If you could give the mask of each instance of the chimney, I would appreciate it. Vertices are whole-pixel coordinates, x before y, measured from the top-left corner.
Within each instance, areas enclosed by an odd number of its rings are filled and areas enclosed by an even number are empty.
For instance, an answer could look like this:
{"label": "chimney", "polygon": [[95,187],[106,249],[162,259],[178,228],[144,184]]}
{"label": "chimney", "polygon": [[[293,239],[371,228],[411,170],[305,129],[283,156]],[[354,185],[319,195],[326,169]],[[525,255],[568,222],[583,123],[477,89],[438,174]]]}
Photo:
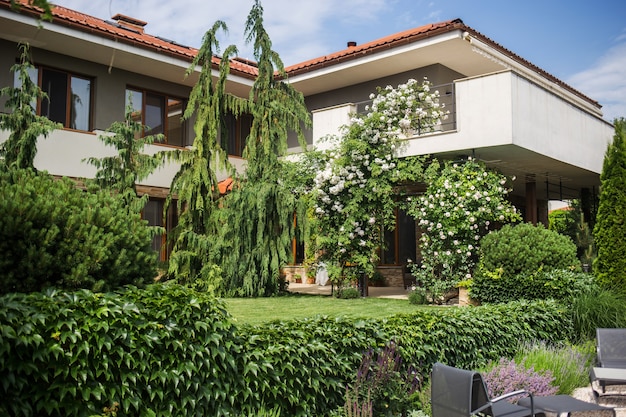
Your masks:
{"label": "chimney", "polygon": [[147,24],[147,22],[143,21],[127,16],[121,14],[117,14],[111,18],[121,27],[140,33],[144,33],[144,28]]}
{"label": "chimney", "polygon": [[347,43],[347,47],[349,48],[353,48],[357,46],[357,42],[353,41],[348,41]]}

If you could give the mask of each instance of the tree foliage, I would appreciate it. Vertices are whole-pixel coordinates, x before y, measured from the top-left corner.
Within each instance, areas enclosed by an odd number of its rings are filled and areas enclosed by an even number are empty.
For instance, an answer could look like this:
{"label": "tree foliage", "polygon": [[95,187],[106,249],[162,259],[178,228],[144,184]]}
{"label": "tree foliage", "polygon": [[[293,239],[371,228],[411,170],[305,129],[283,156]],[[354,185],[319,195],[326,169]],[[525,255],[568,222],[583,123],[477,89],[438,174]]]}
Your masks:
{"label": "tree foliage", "polygon": [[[182,282],[190,283],[203,275],[203,268],[208,268],[208,262],[219,227],[215,222],[215,212],[219,195],[217,169],[223,169],[232,172],[227,153],[221,146],[219,140],[220,122],[227,110],[232,109],[238,114],[245,109],[245,101],[229,95],[225,93],[225,85],[230,67],[230,57],[236,53],[235,46],[229,46],[223,54],[219,64],[219,77],[214,81],[213,70],[215,65],[214,56],[219,50],[217,35],[218,30],[227,30],[225,23],[218,20],[208,32],[204,35],[202,45],[187,72],[188,76],[200,66],[199,80],[192,90],[188,104],[184,114],[184,119],[189,119],[195,114],[196,120],[194,126],[195,137],[191,149],[169,151],[161,153],[161,158],[179,163],[180,169],[173,178],[165,207],[172,205],[175,197],[180,220],[174,232],[173,251],[170,258],[169,272]],[[204,270],[204,276],[213,275]]]}
{"label": "tree foliage", "polygon": [[31,169],[21,170],[13,169],[6,172],[0,172],[0,216],[3,220],[0,224],[0,293],[39,291],[47,287],[53,287],[73,290],[83,288],[95,291],[107,291],[127,284],[142,285],[152,281],[156,275],[156,255],[151,246],[151,232],[137,212],[129,214],[125,201],[107,191],[92,193],[79,190],[73,181],[66,178],[57,180],[45,173],[36,173]]}
{"label": "tree foliage", "polygon": [[626,292],[626,142],[626,119],[620,118],[615,120],[615,132],[612,144],[609,145],[605,155],[601,177],[601,187],[599,199],[599,206],[593,236],[597,251],[597,255],[593,264],[593,269],[601,283],[607,287]]}
{"label": "tree foliage", "polygon": [[289,83],[279,80],[276,76],[285,79],[286,75],[283,64],[278,54],[273,50],[270,38],[263,25],[263,9],[257,0],[248,15],[246,26],[246,40],[253,44],[254,55],[258,63],[258,73],[249,95],[247,109],[252,116],[252,126],[242,155],[247,161],[245,173],[236,180],[237,186],[224,198],[221,225],[219,263],[222,269],[226,291],[243,296],[264,296],[274,294],[280,290],[279,271],[287,263],[291,240],[295,234],[293,216],[296,209],[296,198],[283,179],[287,171],[281,157],[286,154],[288,133],[292,131],[298,135],[301,145],[305,147],[302,126],[311,123],[302,94],[296,91]]}
{"label": "tree foliage", "polygon": [[122,196],[127,201],[129,209],[139,211],[143,208],[148,196],[138,202],[136,184],[145,179],[159,167],[161,161],[153,156],[142,153],[145,146],[163,140],[163,134],[143,136],[144,126],[133,118],[133,110],[131,102],[126,109],[124,122],[115,122],[106,130],[113,135],[100,135],[99,139],[106,145],[112,147],[117,151],[116,155],[99,158],[91,157],[86,161],[98,169],[95,175],[95,183],[103,189],[108,189]]}
{"label": "tree foliage", "polygon": [[8,97],[5,105],[12,111],[8,113],[0,113],[0,129],[10,131],[9,137],[4,143],[0,144],[0,158],[4,167],[20,169],[29,168],[34,169],[34,161],[37,151],[37,141],[39,137],[46,137],[51,131],[63,127],[59,124],[51,121],[45,117],[37,115],[35,106],[38,100],[44,99],[46,95],[30,77],[30,71],[34,68],[30,61],[28,44],[20,44],[20,62],[12,66],[11,71],[18,76],[20,87],[6,87],[0,90],[0,95]]}
{"label": "tree foliage", "polygon": [[[28,4],[32,5],[41,9],[42,9],[42,14],[41,18],[45,20],[52,21],[53,17],[52,12],[52,4],[47,0],[28,0]],[[20,2],[17,0],[10,0],[12,8],[16,9],[20,9]]]}

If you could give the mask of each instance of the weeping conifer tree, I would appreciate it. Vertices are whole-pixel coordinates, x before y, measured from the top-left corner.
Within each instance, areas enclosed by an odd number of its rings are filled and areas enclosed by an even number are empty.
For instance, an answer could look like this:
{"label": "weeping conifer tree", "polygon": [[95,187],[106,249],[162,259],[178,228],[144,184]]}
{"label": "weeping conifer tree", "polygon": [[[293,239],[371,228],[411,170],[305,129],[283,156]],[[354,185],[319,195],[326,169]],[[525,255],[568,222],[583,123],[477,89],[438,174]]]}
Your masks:
{"label": "weeping conifer tree", "polygon": [[279,291],[279,271],[287,262],[294,230],[293,214],[296,207],[296,199],[290,188],[281,179],[285,170],[280,158],[286,154],[288,133],[295,132],[302,146],[306,147],[302,129],[302,125],[309,126],[310,120],[302,95],[286,82],[286,73],[279,55],[271,49],[271,41],[263,25],[263,8],[257,0],[250,11],[246,23],[246,41],[253,44],[254,55],[258,65],[258,75],[249,94],[249,111],[253,119],[250,134],[247,139],[243,154],[247,162],[245,174],[236,180],[237,186],[224,199],[222,234],[220,238],[220,261],[226,290],[229,294],[244,296],[269,296]]}
{"label": "weeping conifer tree", "polygon": [[148,199],[147,193],[140,199],[137,192],[136,184],[145,179],[160,166],[161,160],[151,155],[143,153],[143,149],[156,141],[160,142],[165,138],[163,134],[143,136],[145,126],[133,119],[133,108],[130,98],[125,113],[125,120],[121,122],[115,122],[106,130],[113,135],[100,135],[99,139],[106,145],[116,149],[117,155],[99,158],[91,157],[86,161],[97,168],[94,183],[101,188],[110,190],[119,195],[124,199],[129,210],[140,213]]}
{"label": "weeping conifer tree", "polygon": [[5,106],[10,109],[11,113],[0,113],[0,129],[10,131],[8,139],[0,145],[0,159],[4,168],[23,169],[34,169],[34,161],[37,151],[37,141],[39,137],[46,137],[52,130],[62,128],[60,124],[54,122],[43,116],[37,116],[35,108],[37,101],[47,96],[30,77],[30,71],[34,68],[29,59],[29,44],[20,44],[20,62],[12,67],[11,71],[16,75],[20,86],[12,87],[7,87],[0,90],[0,95],[8,97]]}
{"label": "weeping conifer tree", "polygon": [[160,154],[163,159],[174,161],[180,164],[180,169],[173,178],[165,206],[166,211],[174,202],[173,195],[177,198],[176,202],[179,215],[179,222],[173,233],[173,250],[170,257],[168,274],[183,283],[191,283],[200,278],[210,279],[210,253],[213,249],[214,238],[219,229],[214,216],[219,196],[218,179],[216,171],[221,169],[232,173],[233,169],[229,162],[227,152],[220,146],[219,131],[223,114],[230,110],[236,115],[247,109],[247,100],[236,97],[225,93],[225,84],[230,68],[230,57],[235,55],[237,51],[234,46],[230,46],[225,50],[219,65],[219,74],[216,82],[212,74],[215,65],[214,56],[219,50],[219,43],[216,36],[219,30],[228,30],[223,21],[217,21],[209,31],[204,35],[202,45],[187,72],[187,77],[199,66],[201,70],[198,81],[193,88],[183,118],[189,119],[195,114],[194,139],[191,149],[167,151]]}
{"label": "weeping conifer tree", "polygon": [[615,133],[612,144],[608,148],[605,155],[601,177],[601,188],[599,198],[599,204],[593,236],[597,251],[597,255],[593,263],[593,270],[601,284],[610,289],[626,293],[626,139],[626,119],[620,118],[614,121]]}

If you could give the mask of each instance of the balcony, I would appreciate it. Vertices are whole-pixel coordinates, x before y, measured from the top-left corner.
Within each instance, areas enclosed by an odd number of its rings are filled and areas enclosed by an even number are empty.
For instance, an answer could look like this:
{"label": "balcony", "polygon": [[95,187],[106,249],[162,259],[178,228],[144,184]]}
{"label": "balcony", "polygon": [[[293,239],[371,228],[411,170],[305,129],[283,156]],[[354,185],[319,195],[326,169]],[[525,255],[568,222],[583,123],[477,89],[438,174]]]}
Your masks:
{"label": "balcony", "polygon": [[[489,166],[518,179],[514,191],[523,196],[525,179],[537,183],[537,194],[547,199],[559,199],[555,189],[566,189],[577,190],[599,186],[599,178],[605,151],[613,136],[613,126],[596,114],[591,112],[576,98],[556,86],[548,89],[511,70],[499,72],[457,80],[450,84],[445,84],[435,87],[441,92],[441,101],[450,113],[438,131],[415,135],[406,139],[407,143],[403,156],[420,155],[433,155],[447,159],[474,156]],[[352,113],[364,111],[368,102],[339,105],[313,112],[313,144],[326,134],[338,134],[341,124],[348,124]]]}

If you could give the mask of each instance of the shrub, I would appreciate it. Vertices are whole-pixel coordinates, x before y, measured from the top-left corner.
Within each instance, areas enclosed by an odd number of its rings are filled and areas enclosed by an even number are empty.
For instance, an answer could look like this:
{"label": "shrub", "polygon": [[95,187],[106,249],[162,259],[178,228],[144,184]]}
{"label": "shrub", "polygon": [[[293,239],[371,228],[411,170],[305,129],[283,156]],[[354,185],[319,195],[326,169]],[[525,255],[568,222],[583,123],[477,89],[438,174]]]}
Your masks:
{"label": "shrub", "polygon": [[415,305],[420,305],[427,304],[428,301],[425,289],[421,288],[422,287],[417,287],[409,293],[408,298],[409,303]]}
{"label": "shrub", "polygon": [[593,230],[594,241],[597,249],[597,256],[593,263],[593,269],[602,285],[607,288],[626,293],[626,223],[624,219],[624,213],[626,209],[626,121],[623,117],[615,120],[615,132],[612,143],[607,148],[600,177],[601,183],[598,209],[595,226]]}
{"label": "shrub", "polygon": [[383,347],[388,339],[375,320],[354,320],[346,318],[331,319],[323,316],[314,318],[295,321],[272,322],[261,326],[245,326],[240,330],[244,339],[250,371],[245,382],[258,397],[259,402],[268,406],[280,408],[285,416],[323,416],[344,405],[346,398],[346,387],[354,375],[354,370],[358,368],[364,353],[371,348],[377,349]]}
{"label": "shrub", "polygon": [[536,372],[532,367],[528,368],[511,360],[505,358],[501,358],[498,363],[489,365],[491,369],[483,374],[483,377],[488,389],[490,397],[494,397],[513,392],[517,390],[526,390],[536,396],[547,396],[556,394],[558,388],[552,385],[554,379],[550,370],[542,373]]}
{"label": "shrub", "polygon": [[358,289],[353,287],[339,287],[336,292],[336,297],[342,299],[355,299],[360,298],[360,293]]}
{"label": "shrub", "polygon": [[492,272],[481,270],[477,272],[471,287],[471,296],[485,303],[499,303],[522,299],[530,300],[553,299],[561,300],[590,292],[596,289],[597,285],[593,275],[584,273],[558,269],[547,270],[541,269],[531,273],[522,273],[515,275],[504,275],[502,269]]}
{"label": "shrub", "polygon": [[495,271],[501,268],[504,276],[513,276],[519,274],[536,272],[541,269],[548,271],[553,269],[580,270],[580,264],[576,256],[576,245],[567,237],[546,229],[541,224],[534,226],[529,223],[514,225],[505,225],[499,230],[482,237],[480,244],[480,258],[481,269],[485,271]]}
{"label": "shrub", "polygon": [[528,343],[523,344],[514,359],[517,363],[524,366],[529,369],[534,369],[541,373],[548,372],[554,377],[553,385],[559,388],[557,394],[569,395],[577,388],[589,385],[589,377],[588,370],[593,356],[589,351],[585,352],[575,349],[571,346],[555,346],[547,344],[544,342]]}
{"label": "shrub", "polygon": [[68,178],[57,180],[45,173],[36,173],[30,170],[16,170],[0,174],[0,218],[0,293],[39,291],[50,286],[66,289],[86,288],[96,291],[107,291],[127,284],[142,285],[154,279],[156,275],[156,254],[151,248],[152,231],[138,213],[129,213],[122,200],[106,192],[91,193],[82,191]]}
{"label": "shrub", "polygon": [[403,415],[408,411],[411,402],[410,397],[421,385],[420,379],[413,369],[403,367],[401,357],[394,342],[390,342],[376,357],[374,349],[369,349],[364,355],[355,379],[347,391],[346,410],[359,410],[372,408],[373,414],[377,416],[390,415]]}
{"label": "shrub", "polygon": [[[263,409],[276,410],[287,416],[323,416],[345,404],[347,387],[368,350],[379,352],[392,339],[406,369],[414,368],[421,377],[427,377],[434,362],[441,361],[465,368],[478,368],[501,357],[512,357],[518,349],[520,340],[545,340],[554,343],[568,339],[572,326],[564,308],[555,302],[526,302],[459,308],[423,308],[414,313],[373,320],[319,317],[295,321],[277,321],[258,326],[234,327],[221,302],[206,294],[172,284],[154,284],[143,290],[132,287],[115,293],[95,294],[88,291],[13,294],[0,297],[0,415],[44,416],[49,415],[92,415],[118,404],[118,415],[240,415]],[[421,400],[416,396],[410,400],[416,404]]]}
{"label": "shrub", "polygon": [[117,293],[97,294],[84,290],[72,293],[57,292],[4,295],[0,300],[0,415],[42,416],[55,415],[90,416],[118,403],[120,415],[148,415],[149,410],[158,416],[173,415],[196,415],[219,416],[233,411],[235,399],[243,401],[253,395],[242,382],[251,375],[252,368],[244,369],[242,345],[221,302],[204,294],[180,286],[155,284],[144,290],[129,288]]}
{"label": "shrub", "polygon": [[504,304],[485,305],[476,307],[460,307],[419,309],[415,313],[394,315],[381,322],[380,327],[387,337],[396,341],[406,363],[415,366],[422,375],[426,375],[437,361],[468,369],[477,369],[489,362],[504,357],[512,357],[518,349],[520,341],[531,340],[545,340],[551,342],[568,340],[572,329],[566,309],[560,304],[554,301],[517,301]]}
{"label": "shrub", "polygon": [[574,332],[581,340],[595,340],[597,328],[622,328],[626,327],[626,294],[602,288],[597,288],[588,292],[583,292],[572,298],[569,302],[570,306],[571,318],[573,324]]}

